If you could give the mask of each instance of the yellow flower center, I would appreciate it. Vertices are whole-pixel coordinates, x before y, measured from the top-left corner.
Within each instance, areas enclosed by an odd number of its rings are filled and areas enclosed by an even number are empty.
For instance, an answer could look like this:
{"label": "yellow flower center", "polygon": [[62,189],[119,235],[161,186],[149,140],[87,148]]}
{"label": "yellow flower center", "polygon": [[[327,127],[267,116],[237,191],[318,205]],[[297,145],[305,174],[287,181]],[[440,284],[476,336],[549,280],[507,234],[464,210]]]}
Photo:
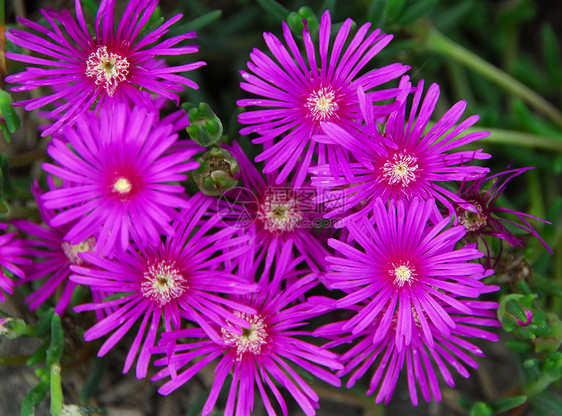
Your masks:
{"label": "yellow flower center", "polygon": [[390,274],[393,279],[393,283],[399,287],[403,287],[405,283],[406,284],[410,285],[416,277],[415,268],[409,264],[409,261],[404,264],[397,265],[393,264],[392,267],[394,268],[390,270]]}
{"label": "yellow flower center", "polygon": [[414,155],[394,154],[392,160],[388,160],[383,167],[383,177],[387,180],[389,185],[401,184],[402,187],[406,187],[412,182],[416,180],[416,171],[418,170],[417,159]]}
{"label": "yellow flower center", "polygon": [[78,253],[89,252],[93,252],[96,242],[96,237],[91,237],[75,245],[63,241],[62,246],[63,251],[72,265],[82,265],[86,263],[83,259],[78,256]]}
{"label": "yellow flower center", "polygon": [[113,191],[123,195],[128,194],[132,189],[132,185],[130,181],[126,178],[124,177],[119,177],[113,186]]}
{"label": "yellow flower center", "polygon": [[308,97],[305,105],[308,110],[308,116],[316,122],[324,121],[332,119],[339,108],[334,91],[330,88],[324,88],[324,87],[312,92]]}
{"label": "yellow flower center", "polygon": [[[249,329],[244,327],[242,330],[242,336],[234,332],[229,328],[221,328],[222,336],[226,344],[236,347],[237,361],[240,361],[245,353],[249,353],[255,355],[261,355],[263,345],[267,344],[268,340],[267,327],[262,317],[258,315],[251,315],[239,312],[234,312],[235,315],[245,320],[251,325]],[[233,327],[229,324],[231,328]]]}

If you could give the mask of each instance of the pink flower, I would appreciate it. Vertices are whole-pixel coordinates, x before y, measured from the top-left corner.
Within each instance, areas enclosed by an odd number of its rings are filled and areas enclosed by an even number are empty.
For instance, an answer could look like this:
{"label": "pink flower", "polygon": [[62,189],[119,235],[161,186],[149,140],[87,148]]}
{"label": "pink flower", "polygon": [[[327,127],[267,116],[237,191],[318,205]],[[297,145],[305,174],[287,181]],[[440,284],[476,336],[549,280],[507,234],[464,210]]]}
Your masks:
{"label": "pink flower", "polygon": [[407,102],[411,89],[408,77],[403,77],[400,84],[402,92],[398,99],[400,105],[397,111],[391,113],[382,128],[373,115],[373,105],[369,97],[359,90],[359,99],[367,125],[348,132],[336,123],[326,122],[321,125],[328,140],[351,151],[358,162],[342,163],[342,175],[336,175],[330,165],[320,166],[312,169],[312,184],[320,188],[321,194],[320,201],[327,202],[328,208],[333,208],[326,217],[341,216],[346,220],[336,225],[340,226],[354,216],[361,217],[372,210],[377,198],[388,200],[436,199],[454,212],[451,201],[458,202],[463,200],[440,184],[449,181],[473,180],[485,175],[490,169],[472,165],[473,160],[487,159],[491,156],[479,150],[473,151],[454,151],[459,147],[488,136],[487,132],[469,133],[459,138],[463,132],[478,120],[479,116],[472,116],[457,125],[466,107],[466,102],[462,101],[455,104],[429,131],[425,133],[439,97],[439,88],[437,84],[431,84],[422,102],[424,81],[420,81],[414,92],[412,105],[407,118],[406,113]]}
{"label": "pink flower", "polygon": [[[450,387],[455,387],[451,368],[467,379],[470,375],[467,366],[476,369],[478,364],[471,355],[484,356],[482,350],[467,339],[476,338],[492,341],[498,341],[498,337],[495,333],[479,328],[480,326],[501,327],[501,323],[497,320],[495,310],[499,305],[494,302],[459,300],[473,312],[469,315],[459,313],[456,308],[440,303],[450,316],[455,325],[447,335],[443,334],[430,321],[429,326],[434,335],[434,343],[430,347],[425,340],[421,324],[422,320],[416,314],[412,328],[411,342],[401,349],[397,344],[396,335],[398,317],[396,313],[391,322],[390,330],[376,344],[371,341],[383,322],[380,318],[376,320],[360,333],[343,337],[326,345],[331,346],[357,341],[340,359],[345,365],[345,369],[337,373],[341,376],[351,374],[346,386],[350,388],[369,371],[373,370],[367,392],[368,396],[377,392],[375,402],[389,404],[400,373],[405,367],[411,401],[415,407],[418,403],[417,385],[425,401],[429,402],[433,396],[438,403],[441,399],[441,393],[437,377],[438,373]],[[345,322],[338,322],[319,328],[314,335],[336,338],[344,332]]]}
{"label": "pink flower", "polygon": [[220,294],[245,294],[256,290],[255,284],[223,270],[221,264],[235,261],[247,247],[247,237],[234,237],[231,229],[214,230],[221,219],[216,215],[208,216],[208,210],[213,201],[200,193],[189,200],[185,210],[181,212],[181,220],[174,225],[174,234],[163,243],[151,243],[143,239],[137,240],[135,249],[109,259],[90,253],[80,255],[90,266],[71,266],[73,282],[89,286],[93,290],[102,291],[115,300],[103,299],[94,303],[77,306],[74,311],[106,310],[107,317],[97,323],[85,333],[85,340],[89,341],[111,334],[100,349],[98,355],[103,356],[127,333],[136,322],[142,321],[128,353],[124,367],[124,372],[128,371],[140,350],[136,371],[138,379],[146,376],[151,354],[149,349],[154,345],[161,322],[167,331],[180,329],[182,318],[198,323],[211,339],[219,340],[221,335],[215,326],[233,325],[250,326],[236,314],[254,313],[255,309],[223,298]]}
{"label": "pink flower", "polygon": [[418,319],[424,341],[431,349],[434,345],[434,327],[446,338],[456,326],[444,304],[459,312],[470,315],[471,309],[456,299],[460,296],[476,298],[487,288],[480,280],[490,275],[492,271],[486,271],[481,264],[470,262],[484,255],[471,244],[455,250],[455,245],[465,236],[464,226],[449,227],[449,218],[436,217],[435,200],[423,201],[415,198],[409,205],[401,200],[397,202],[390,201],[388,210],[380,198],[374,205],[372,217],[359,219],[348,224],[349,236],[355,243],[349,244],[332,239],[328,242],[341,256],[327,258],[332,272],[325,275],[331,287],[343,290],[347,295],[335,302],[337,308],[346,308],[365,301],[365,306],[343,326],[355,335],[363,332],[375,319],[381,319],[372,339],[373,344],[379,344],[387,335],[395,318],[395,341],[398,351],[412,342],[413,329]]}
{"label": "pink flower", "polygon": [[112,256],[116,252],[127,249],[131,236],[135,234],[147,244],[159,242],[161,234],[170,235],[174,232],[170,224],[177,216],[176,208],[187,207],[183,187],[172,182],[184,181],[187,176],[183,173],[197,167],[198,163],[188,160],[198,150],[190,145],[181,150],[173,149],[178,136],[173,130],[186,125],[187,119],[184,114],[184,123],[173,123],[173,119],[164,119],[153,127],[155,115],[139,107],[129,110],[125,104],[119,104],[113,112],[103,111],[100,119],[93,113],[82,116],[75,127],[67,127],[64,131],[65,140],[54,139],[47,150],[57,164],[43,163],[44,170],[64,180],[64,187],[47,192],[41,197],[46,209],[57,209],[62,210],[49,221],[49,226],[56,227],[78,220],[63,238],[75,246],[94,235],[98,238],[96,249],[102,256]]}
{"label": "pink flower", "polygon": [[[283,255],[278,259],[275,270],[259,279],[259,291],[254,294],[235,296],[234,299],[256,310],[255,314],[237,313],[250,327],[242,330],[231,324],[220,326],[212,325],[222,335],[219,340],[208,339],[202,329],[190,328],[163,334],[162,345],[156,350],[167,354],[172,344],[175,352],[155,364],[169,366],[156,375],[155,379],[172,376],[158,391],[162,394],[168,394],[187,382],[203,367],[215,359],[219,360],[215,370],[214,381],[202,414],[209,415],[215,406],[219,394],[229,374],[233,374],[224,416],[242,415],[249,416],[253,408],[256,387],[269,414],[276,414],[269,398],[272,392],[284,414],[287,414],[287,405],[277,386],[286,388],[307,416],[314,415],[318,404],[318,397],[299,372],[295,371],[292,365],[335,386],[340,386],[340,379],[326,369],[335,370],[344,368],[333,353],[300,338],[313,335],[302,328],[306,321],[325,312],[321,302],[297,302],[318,283],[315,274],[304,275],[305,271],[299,271],[294,268],[302,261],[302,257],[293,260],[288,253],[294,249],[290,243],[286,243],[282,248]],[[257,271],[259,264],[250,260],[241,262],[238,274],[249,279],[258,278]],[[290,276],[299,276],[283,290],[280,281],[288,281]],[[175,343],[181,338],[189,338],[187,343]],[[247,254],[252,257],[254,253]]]}
{"label": "pink flower", "polygon": [[[311,137],[321,132],[320,123],[330,121],[348,130],[361,115],[356,94],[357,87],[362,87],[374,101],[379,101],[396,97],[398,89],[373,90],[383,84],[399,77],[410,68],[398,63],[373,70],[362,75],[358,75],[367,65],[390,41],[393,36],[382,34],[379,28],[368,35],[370,23],[361,26],[346,48],[344,47],[353,23],[351,19],[347,19],[336,35],[334,43],[330,45],[331,22],[329,10],[321,17],[318,56],[307,25],[303,32],[306,54],[301,54],[287,24],[283,22],[283,34],[287,47],[271,33],[264,33],[264,38],[274,58],[255,48],[250,55],[249,72],[242,71],[243,82],[241,88],[259,97],[239,100],[238,105],[246,107],[257,105],[257,109],[240,114],[239,122],[252,125],[239,130],[241,135],[257,132],[260,136],[252,141],[256,144],[275,144],[265,149],[255,160],[265,162],[265,174],[282,167],[275,183],[283,183],[291,172],[297,169],[294,185],[298,187],[304,183],[308,169],[315,157],[320,165],[325,163],[328,157],[331,166],[336,169],[339,159],[347,157],[347,152],[343,148],[317,143]],[[375,107],[375,117],[383,118],[394,107],[390,104]],[[296,165],[300,157],[303,161]]]}
{"label": "pink flower", "polygon": [[[70,264],[81,265],[86,263],[77,253],[93,251],[97,239],[93,236],[77,244],[72,244],[62,239],[71,227],[70,223],[57,227],[45,227],[34,223],[28,220],[13,220],[12,224],[20,230],[33,237],[23,240],[26,247],[25,254],[33,260],[33,264],[25,268],[26,276],[23,282],[30,282],[47,277],[44,283],[30,295],[26,299],[33,311],[40,306],[61,287],[62,293],[56,304],[55,313],[61,315],[66,311],[77,284],[68,280],[71,273]],[[41,198],[43,193],[36,180],[31,188],[37,203],[41,218],[47,224],[58,212],[45,208]],[[50,176],[48,182],[51,190],[56,189]]]}
{"label": "pink flower", "polygon": [[[511,232],[507,227],[516,227],[537,238],[552,255],[552,251],[527,219],[532,219],[551,224],[551,223],[529,214],[496,205],[497,200],[505,190],[509,181],[524,172],[532,168],[524,168],[507,170],[496,174],[479,178],[471,182],[463,182],[457,194],[466,202],[459,202],[456,208],[459,223],[465,226],[467,233],[467,238],[474,241],[482,241],[486,248],[488,265],[492,264],[492,255],[484,236],[492,236],[508,242],[512,247],[517,246],[523,247],[522,241]],[[519,221],[514,221],[504,217],[507,213]],[[495,262],[500,258],[499,253]]]}
{"label": "pink flower", "polygon": [[114,108],[117,103],[123,102],[140,106],[150,111],[157,111],[148,94],[141,93],[141,89],[178,101],[177,93],[185,87],[198,88],[193,81],[179,74],[203,66],[204,62],[187,63],[179,66],[170,67],[157,57],[190,54],[197,51],[197,45],[175,46],[182,41],[196,37],[194,31],[164,40],[160,40],[181,17],[180,13],[151,32],[140,37],[141,33],[157,6],[158,0],[130,0],[116,26],[114,12],[115,0],[102,0],[95,21],[95,38],[91,35],[83,15],[80,0],[75,0],[76,20],[65,10],[60,13],[48,8],[40,11],[52,28],[45,27],[23,18],[17,18],[30,32],[12,29],[5,35],[9,40],[19,46],[37,53],[40,57],[13,53],[6,53],[8,58],[33,65],[23,72],[6,77],[6,82],[21,84],[12,88],[12,92],[33,90],[41,86],[52,87],[52,93],[20,102],[27,111],[44,107],[61,99],[64,103],[48,113],[48,118],[57,120],[52,126],[43,132],[42,137],[58,131],[66,124],[73,124],[79,114],[94,106],[98,110],[103,107]]}
{"label": "pink flower", "polygon": [[316,189],[306,184],[300,187],[294,187],[291,182],[284,182],[276,185],[277,172],[261,174],[248,158],[238,143],[234,142],[230,151],[240,165],[240,178],[244,187],[235,188],[225,193],[218,207],[224,223],[248,234],[258,249],[256,256],[265,258],[266,269],[272,265],[280,254],[282,248],[287,241],[291,240],[299,254],[304,256],[307,266],[315,271],[326,271],[325,257],[330,253],[322,242],[326,240],[326,234],[318,231],[322,224],[329,221],[322,218],[319,205],[314,202]]}

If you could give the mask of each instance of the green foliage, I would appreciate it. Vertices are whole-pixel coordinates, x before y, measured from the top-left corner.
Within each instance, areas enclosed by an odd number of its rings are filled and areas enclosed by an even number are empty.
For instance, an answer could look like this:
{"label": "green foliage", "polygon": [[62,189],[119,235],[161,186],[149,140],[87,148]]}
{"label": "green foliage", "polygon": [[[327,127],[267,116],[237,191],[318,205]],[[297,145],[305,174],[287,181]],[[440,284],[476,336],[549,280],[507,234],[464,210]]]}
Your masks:
{"label": "green foliage", "polygon": [[290,12],[288,9],[283,6],[278,2],[274,0],[256,0],[264,10],[271,14],[277,19],[281,22],[281,21],[286,20]]}
{"label": "green foliage", "polygon": [[11,96],[5,91],[0,89],[0,116],[4,119],[0,123],[0,128],[2,131],[7,142],[10,142],[10,134],[8,133],[13,133],[20,128],[21,124],[21,120],[13,108]]}
{"label": "green foliage", "polygon": [[214,10],[207,13],[197,18],[192,20],[188,23],[183,26],[183,30],[187,31],[198,31],[210,25],[219,19],[222,15],[222,10]]}
{"label": "green foliage", "polygon": [[297,34],[300,37],[302,37],[303,30],[305,27],[305,23],[306,21],[306,26],[310,33],[312,37],[315,37],[319,30],[320,24],[318,19],[312,10],[308,7],[302,7],[296,12],[290,12],[287,18],[287,22],[293,33]]}

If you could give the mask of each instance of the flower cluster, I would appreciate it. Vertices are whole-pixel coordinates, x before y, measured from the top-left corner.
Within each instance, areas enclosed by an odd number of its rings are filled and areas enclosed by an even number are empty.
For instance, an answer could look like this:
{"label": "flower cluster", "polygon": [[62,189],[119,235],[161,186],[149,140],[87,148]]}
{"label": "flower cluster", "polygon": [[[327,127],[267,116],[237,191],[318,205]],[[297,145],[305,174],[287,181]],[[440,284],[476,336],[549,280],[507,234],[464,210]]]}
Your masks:
{"label": "flower cluster", "polygon": [[[214,366],[214,380],[202,413],[210,415],[229,376],[231,380],[224,415],[250,415],[258,392],[269,415],[289,410],[279,386],[287,390],[306,415],[315,415],[319,399],[302,372],[338,387],[346,374],[348,388],[368,372],[372,372],[367,394],[376,394],[376,402],[389,401],[404,366],[413,405],[418,405],[417,387],[426,401],[441,398],[437,375],[453,387],[452,368],[465,378],[477,364],[472,355],[484,355],[471,338],[496,340],[495,302],[479,298],[499,288],[489,283],[493,253],[486,240],[494,237],[514,245],[522,245],[496,214],[513,213],[518,221],[511,223],[541,239],[524,214],[494,206],[510,179],[526,170],[516,169],[489,176],[489,169],[479,164],[492,155],[463,147],[487,136],[486,132],[466,132],[479,119],[475,114],[461,121],[467,103],[458,101],[436,123],[431,123],[440,93],[438,84],[412,83],[402,63],[378,67],[372,62],[393,37],[363,24],[352,36],[353,20],[347,19],[334,35],[329,10],[322,15],[317,39],[304,22],[302,53],[288,25],[283,23],[283,41],[270,33],[263,34],[268,51],[253,49],[240,88],[255,96],[237,101],[249,110],[239,115],[240,135],[250,135],[260,165],[253,164],[238,141],[222,145],[238,162],[242,187],[230,189],[218,198],[186,190],[187,173],[200,166],[193,158],[202,146],[180,137],[189,122],[186,111],[175,109],[165,115],[164,100],[177,100],[184,87],[198,88],[194,82],[180,73],[201,67],[204,61],[169,67],[163,57],[197,52],[195,45],[183,45],[194,33],[164,38],[181,14],[153,29],[149,24],[158,0],[130,0],[116,24],[115,0],[102,0],[90,35],[80,0],[76,0],[76,18],[66,11],[41,10],[50,28],[19,18],[26,30],[10,29],[8,39],[34,55],[6,54],[10,59],[34,65],[6,78],[14,91],[50,89],[18,104],[29,110],[44,108],[51,123],[41,134],[52,137],[46,149],[51,161],[42,164],[49,190],[43,191],[36,180],[32,188],[43,226],[22,218],[11,223],[28,236],[17,240],[15,232],[0,236],[0,267],[35,287],[27,299],[31,310],[54,300],[56,313],[95,311],[97,322],[84,332],[85,341],[105,338],[97,355],[103,356],[119,342],[130,345],[123,372],[135,366],[138,379],[148,376],[152,361],[159,368],[153,380],[166,379],[159,392],[169,395],[207,366]],[[308,327],[318,316],[344,309],[347,320]],[[89,299],[76,306],[71,297],[78,285],[89,289]],[[13,280],[1,273],[0,288],[11,294]],[[339,355],[329,349],[351,343],[348,350]],[[489,191],[481,189],[488,180],[496,180]]]}

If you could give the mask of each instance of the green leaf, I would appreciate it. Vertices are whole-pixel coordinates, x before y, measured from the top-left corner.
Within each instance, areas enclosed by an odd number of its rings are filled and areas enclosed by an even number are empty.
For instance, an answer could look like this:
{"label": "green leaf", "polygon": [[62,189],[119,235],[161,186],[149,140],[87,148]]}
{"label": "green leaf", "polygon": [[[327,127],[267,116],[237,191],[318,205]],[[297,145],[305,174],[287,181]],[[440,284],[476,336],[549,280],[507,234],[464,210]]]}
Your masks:
{"label": "green leaf", "polygon": [[493,412],[492,408],[487,404],[485,402],[479,401],[474,403],[470,410],[468,414],[470,416],[492,416]]}
{"label": "green leaf", "polygon": [[495,400],[489,403],[495,413],[501,413],[513,409],[522,405],[527,401],[527,396],[523,395],[519,395],[521,396],[516,396]]}
{"label": "green leaf", "polygon": [[51,325],[51,342],[47,351],[47,366],[50,367],[54,364],[59,363],[64,349],[64,335],[61,324],[60,317],[58,314],[54,314],[52,318]]}
{"label": "green leaf", "polygon": [[368,11],[367,21],[372,22],[373,26],[381,28],[384,26],[385,18],[384,12],[386,4],[386,0],[373,0]]}
{"label": "green leaf", "polygon": [[45,360],[46,358],[46,352],[49,344],[46,340],[27,361],[26,364],[29,366],[33,366]]}
{"label": "green leaf", "polygon": [[384,13],[387,18],[392,21],[396,21],[401,15],[404,8],[406,4],[406,0],[388,0],[388,1],[384,10]]}
{"label": "green leaf", "polygon": [[541,394],[532,398],[532,402],[537,408],[537,410],[542,410],[545,414],[550,416],[554,414],[562,416],[562,398],[554,395],[547,392]]}
{"label": "green leaf", "polygon": [[533,351],[533,346],[529,341],[517,339],[511,339],[506,341],[506,346],[513,351],[519,353],[529,353]]}
{"label": "green leaf", "polygon": [[50,308],[40,315],[38,323],[36,327],[36,336],[40,338],[46,337],[49,333],[51,329],[51,324],[52,318],[54,314],[54,308]]}
{"label": "green leaf", "polygon": [[49,384],[45,382],[41,382],[37,385],[27,394],[22,403],[21,412],[21,416],[35,416],[35,408],[45,399],[46,395],[49,390]]}
{"label": "green leaf", "polygon": [[90,17],[94,18],[96,17],[99,6],[99,4],[94,0],[81,0],[81,3],[83,7],[83,9]]}
{"label": "green leaf", "polygon": [[556,380],[560,378],[562,374],[562,352],[556,351],[548,356],[545,361],[543,367],[543,372],[547,375],[554,380]]}
{"label": "green leaf", "polygon": [[550,25],[546,24],[541,27],[542,46],[548,72],[551,78],[560,77],[561,55],[560,50],[561,46],[554,31]]}
{"label": "green leaf", "polygon": [[5,122],[1,121],[0,122],[0,129],[6,141],[6,142],[10,143],[11,142],[11,138],[10,133],[7,127]]}
{"label": "green leaf", "polygon": [[280,21],[286,20],[289,14],[289,10],[276,1],[274,0],[256,0],[262,8],[274,16]]}
{"label": "green leaf", "polygon": [[401,25],[406,25],[424,16],[431,11],[432,8],[434,7],[438,0],[419,0],[410,5],[409,6],[399,19],[397,23]]}
{"label": "green leaf", "polygon": [[312,35],[313,39],[318,32],[320,25],[317,17],[314,12],[310,8],[305,6],[300,8],[297,12],[292,12],[288,15],[287,19],[287,23],[294,34],[300,38],[302,38],[303,31],[305,27],[305,23],[309,33]]}
{"label": "green leaf", "polygon": [[217,20],[222,16],[222,10],[214,10],[207,13],[195,19],[194,19],[182,27],[186,32],[191,31],[198,31],[202,29],[211,24]]}
{"label": "green leaf", "polygon": [[21,120],[13,108],[11,96],[4,90],[0,90],[0,113],[4,119],[7,127],[10,132],[13,133],[21,126]]}

